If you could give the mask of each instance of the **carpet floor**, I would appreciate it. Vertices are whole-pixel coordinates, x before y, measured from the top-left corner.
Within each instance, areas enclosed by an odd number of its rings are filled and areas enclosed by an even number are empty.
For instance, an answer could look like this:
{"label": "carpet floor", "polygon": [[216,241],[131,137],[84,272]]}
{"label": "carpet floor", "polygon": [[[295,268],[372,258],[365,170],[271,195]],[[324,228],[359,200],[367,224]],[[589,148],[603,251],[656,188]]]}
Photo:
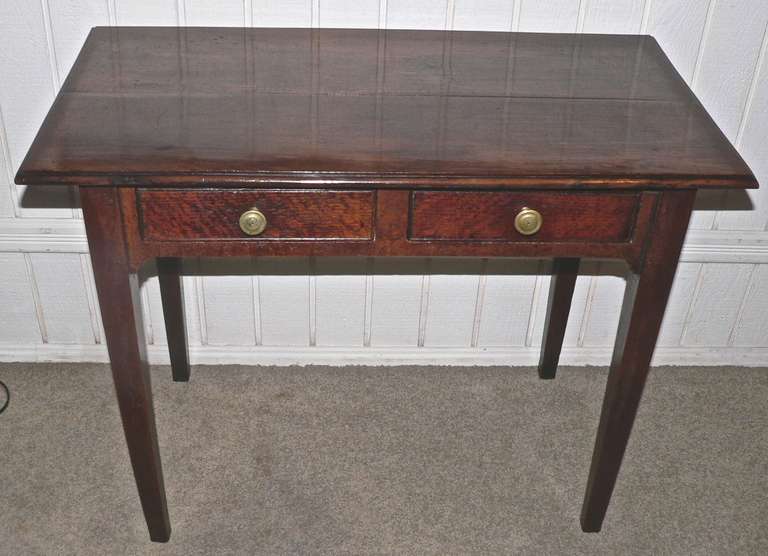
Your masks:
{"label": "carpet floor", "polygon": [[144,524],[122,434],[108,366],[95,364],[2,364],[0,378],[11,388],[10,406],[0,417],[0,554],[52,554],[216,554],[625,554],[768,554],[768,369],[658,367],[652,371],[608,515],[601,534],[582,534],[578,519],[606,377],[605,368],[562,368],[556,381],[540,381],[532,368],[366,367],[194,367],[190,384],[172,383],[168,367],[152,368],[158,426],[173,533],[169,544],[151,544]]}

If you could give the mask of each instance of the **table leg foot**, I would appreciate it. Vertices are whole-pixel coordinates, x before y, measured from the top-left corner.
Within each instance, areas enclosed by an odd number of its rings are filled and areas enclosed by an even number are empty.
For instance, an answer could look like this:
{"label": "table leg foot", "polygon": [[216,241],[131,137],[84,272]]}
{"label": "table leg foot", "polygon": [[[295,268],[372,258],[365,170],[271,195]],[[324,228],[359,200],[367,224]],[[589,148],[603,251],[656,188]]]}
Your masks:
{"label": "table leg foot", "polygon": [[589,521],[589,518],[582,516],[580,521],[582,532],[589,533],[598,533],[601,531],[602,523],[602,518],[598,521],[593,522]]}
{"label": "table leg foot", "polygon": [[112,284],[109,295],[110,302],[102,312],[118,402],[130,458],[144,515],[148,526],[151,541],[166,542],[170,536],[170,526],[155,421],[148,364],[146,358],[139,294],[138,276],[125,276],[125,284]]}

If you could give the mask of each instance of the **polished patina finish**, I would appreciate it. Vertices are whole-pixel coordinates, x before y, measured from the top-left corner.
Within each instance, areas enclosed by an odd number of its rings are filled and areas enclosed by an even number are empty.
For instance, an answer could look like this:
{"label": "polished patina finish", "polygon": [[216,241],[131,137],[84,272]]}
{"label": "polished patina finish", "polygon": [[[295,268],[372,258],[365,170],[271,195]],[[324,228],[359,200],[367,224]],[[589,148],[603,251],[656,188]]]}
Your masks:
{"label": "polished patina finish", "polygon": [[279,177],[299,179],[315,186],[337,179],[378,184],[553,187],[566,185],[740,187],[755,185],[749,171],[651,37],[413,31],[186,28],[94,28],[19,174],[20,182],[109,185],[256,184]]}
{"label": "polished patina finish", "polygon": [[417,31],[173,28],[94,28],[17,175],[17,183],[78,185],[119,405],[143,510],[153,541],[168,541],[170,531],[141,320],[138,270],[156,258],[174,380],[190,380],[179,258],[205,256],[396,256],[541,257],[554,259],[539,371],[542,379],[555,376],[580,260],[584,257],[618,259],[628,263],[628,278],[581,520],[583,531],[600,530],[638,407],[698,188],[756,188],[754,176],[650,37]]}

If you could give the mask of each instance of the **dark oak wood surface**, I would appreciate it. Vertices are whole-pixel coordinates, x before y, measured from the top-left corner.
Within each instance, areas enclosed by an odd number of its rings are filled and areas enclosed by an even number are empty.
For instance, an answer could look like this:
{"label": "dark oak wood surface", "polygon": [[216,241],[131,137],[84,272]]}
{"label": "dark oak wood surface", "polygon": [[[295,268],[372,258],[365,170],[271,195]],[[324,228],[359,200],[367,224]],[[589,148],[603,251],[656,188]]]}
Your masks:
{"label": "dark oak wood surface", "polygon": [[691,192],[666,192],[661,195],[656,217],[656,231],[648,239],[642,269],[638,272],[632,272],[628,275],[614,349],[604,398],[581,516],[582,529],[586,532],[600,531],[618,475],[641,398],[675,274],[694,201],[695,193]]}
{"label": "dark oak wood surface", "polygon": [[85,189],[80,193],[96,286],[121,419],[141,503],[151,540],[159,542],[167,542],[171,532],[152,400],[151,381],[147,360],[138,276],[130,267],[122,228],[120,199],[113,188]]}
{"label": "dark oak wood surface", "polygon": [[[343,191],[251,190],[212,189],[191,191],[167,190],[140,190],[138,194],[142,233],[146,240],[175,240],[194,239],[203,240],[250,239],[254,241],[277,240],[296,240],[373,239],[375,196],[373,191]],[[256,207],[267,217],[267,227],[259,236],[249,237],[239,228],[239,216],[252,207]]]}
{"label": "dark oak wood surface", "polygon": [[17,182],[105,185],[264,184],[280,179],[298,180],[306,186],[323,186],[335,181],[354,187],[383,186],[546,187],[612,186],[635,187],[754,187],[753,175],[670,64],[654,39],[646,36],[483,33],[475,32],[276,29],[95,27],[18,174]]}
{"label": "dark oak wood surface", "polygon": [[[409,238],[432,240],[464,240],[546,242],[621,242],[629,240],[634,227],[634,218],[640,202],[640,194],[613,193],[533,192],[474,192],[446,191],[437,192],[419,191],[412,194],[411,215]],[[535,209],[542,215],[543,223],[540,230],[532,235],[523,235],[514,229],[515,215],[526,207]]]}
{"label": "dark oak wood surface", "polygon": [[181,260],[177,258],[157,258],[158,279],[170,358],[173,379],[177,382],[188,382],[190,375],[190,369],[186,322],[185,317],[183,281],[181,274]]}
{"label": "dark oak wood surface", "polygon": [[[555,258],[539,370],[541,378],[555,377],[580,258],[623,259],[630,270],[581,519],[583,531],[598,531],[602,525],[639,404],[697,190],[706,187],[756,188],[755,178],[650,37],[418,31],[176,28],[95,28],[91,34],[18,173],[17,183],[79,184],[87,233],[119,406],[143,511],[153,540],[168,541],[170,532],[143,335],[137,273],[145,262],[156,258],[173,375],[181,383],[190,379],[180,258],[204,256],[407,256],[532,257]],[[523,237],[514,227],[515,216],[525,207],[537,210],[544,219],[539,231]],[[240,229],[239,216],[254,206],[267,218],[267,228],[252,237]]]}
{"label": "dark oak wood surface", "polygon": [[[411,237],[409,222],[424,211],[414,209],[413,192],[406,189],[369,191],[318,190],[314,191],[205,189],[184,190],[146,189],[121,187],[115,188],[122,201],[124,227],[133,269],[138,269],[150,259],[167,257],[292,256],[338,256],[591,257],[621,259],[636,269],[642,261],[644,243],[652,229],[658,192],[648,191],[641,194],[612,190],[601,193],[556,191],[523,195],[517,190],[503,192],[443,191],[418,191],[423,195],[455,194],[466,202],[451,205],[455,210],[447,210],[438,203],[427,204],[435,211],[420,218],[424,229],[454,231],[455,239],[421,239]],[[509,231],[522,199],[543,212],[545,220],[539,232],[525,238]],[[263,234],[251,238],[239,230],[238,219],[253,204],[257,204],[269,221]],[[488,217],[472,206],[471,200],[486,195],[496,203],[484,203]],[[474,217],[455,224],[463,209]],[[566,205],[571,196],[573,206],[589,210],[575,211]],[[283,194],[289,207],[280,205]],[[371,216],[369,201],[376,202]],[[606,197],[602,209],[598,197]],[[314,228],[302,222],[302,218],[314,224]],[[462,226],[466,226],[466,232],[461,237]]]}

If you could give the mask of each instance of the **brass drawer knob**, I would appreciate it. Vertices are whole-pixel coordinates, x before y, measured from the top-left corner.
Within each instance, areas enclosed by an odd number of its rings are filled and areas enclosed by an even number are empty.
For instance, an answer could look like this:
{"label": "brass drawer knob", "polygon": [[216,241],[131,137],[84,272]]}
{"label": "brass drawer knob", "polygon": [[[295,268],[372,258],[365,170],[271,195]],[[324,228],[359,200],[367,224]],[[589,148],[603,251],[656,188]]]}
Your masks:
{"label": "brass drawer knob", "polygon": [[515,216],[514,225],[515,229],[522,235],[533,235],[539,231],[543,223],[543,219],[540,213],[536,210],[525,207]]}
{"label": "brass drawer knob", "polygon": [[256,236],[262,233],[265,229],[267,225],[267,218],[258,208],[254,207],[242,213],[239,219],[239,226],[244,233],[251,236]]}

